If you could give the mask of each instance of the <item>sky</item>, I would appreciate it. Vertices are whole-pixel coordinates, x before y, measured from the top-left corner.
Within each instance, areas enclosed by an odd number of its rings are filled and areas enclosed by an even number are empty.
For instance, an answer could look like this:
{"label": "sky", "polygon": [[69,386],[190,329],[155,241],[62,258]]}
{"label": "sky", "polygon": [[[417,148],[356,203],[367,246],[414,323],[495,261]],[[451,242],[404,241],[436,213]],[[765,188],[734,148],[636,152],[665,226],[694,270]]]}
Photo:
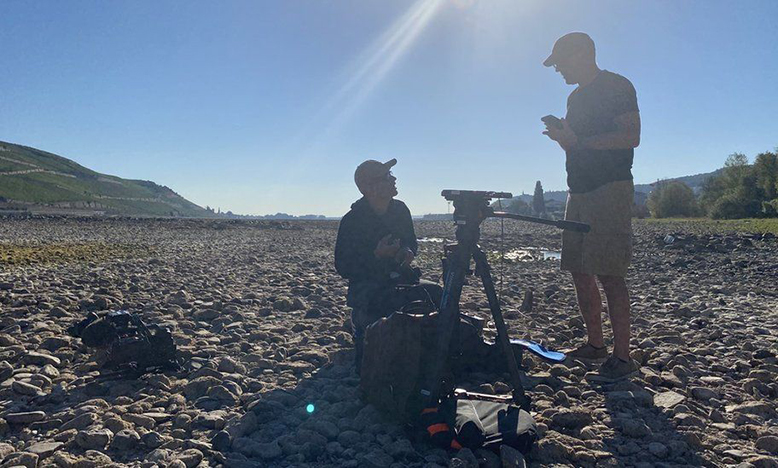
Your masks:
{"label": "sky", "polygon": [[343,215],[360,195],[353,182],[353,171],[362,160],[397,158],[398,198],[406,202],[414,215],[447,212],[441,189],[494,190],[531,193],[538,179],[546,190],[566,190],[563,151],[542,134],[544,114],[564,116],[566,99],[572,90],[553,69],[541,66],[557,38],[570,31],[585,31],[595,40],[599,67],[627,76],[636,87],[643,127],[633,169],[636,184],[711,171],[722,166],[728,154],[740,152],[752,157],[778,147],[778,5],[776,1],[657,0],[634,2],[600,0],[226,0],[216,1],[116,0],[112,1],[2,0],[0,8],[0,139],[56,153],[97,171],[125,178],[149,180],[169,187],[198,205],[257,215],[273,213]]}

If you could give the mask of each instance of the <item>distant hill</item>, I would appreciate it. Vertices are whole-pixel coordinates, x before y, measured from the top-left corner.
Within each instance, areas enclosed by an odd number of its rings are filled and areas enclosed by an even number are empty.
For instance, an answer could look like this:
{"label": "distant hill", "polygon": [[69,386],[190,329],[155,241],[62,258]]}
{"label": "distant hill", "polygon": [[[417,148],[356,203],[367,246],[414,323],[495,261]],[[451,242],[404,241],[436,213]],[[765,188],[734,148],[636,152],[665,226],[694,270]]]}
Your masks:
{"label": "distant hill", "polygon": [[63,157],[33,148],[0,141],[0,210],[21,210],[39,212],[120,215],[199,217],[214,217],[213,213],[185,199],[169,188],[149,181],[124,179],[95,172]]}
{"label": "distant hill", "polygon": [[[718,176],[725,170],[721,168],[711,172],[675,178],[665,179],[662,180],[663,182],[678,181],[682,182],[689,186],[693,190],[695,194],[699,194],[705,181],[711,177]],[[653,184],[640,184],[635,186],[636,191],[640,191],[648,194],[654,189]]]}
{"label": "distant hill", "polygon": [[285,213],[280,213],[264,215],[244,215],[232,213],[230,210],[226,212],[216,213],[215,215],[222,218],[235,219],[260,220],[316,220],[339,219],[341,218],[329,218],[323,215],[307,214],[298,216]]}
{"label": "distant hill", "polygon": [[414,216],[414,219],[419,219],[435,221],[444,221],[453,220],[453,214],[425,214],[422,216]]}

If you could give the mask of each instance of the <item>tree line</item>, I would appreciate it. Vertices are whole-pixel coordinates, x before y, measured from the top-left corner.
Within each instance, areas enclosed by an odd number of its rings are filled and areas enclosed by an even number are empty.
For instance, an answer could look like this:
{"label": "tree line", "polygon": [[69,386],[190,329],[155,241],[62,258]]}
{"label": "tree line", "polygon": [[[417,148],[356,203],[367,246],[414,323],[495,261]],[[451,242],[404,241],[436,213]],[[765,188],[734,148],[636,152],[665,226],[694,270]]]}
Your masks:
{"label": "tree line", "polygon": [[657,182],[647,201],[648,208],[652,216],[657,218],[678,217],[709,217],[715,219],[729,219],[771,217],[778,217],[778,149],[774,152],[766,152],[758,154],[751,165],[746,155],[739,153],[731,154],[726,160],[724,166],[718,175],[711,177],[704,182],[698,196],[688,185],[679,181]]}
{"label": "tree line", "polygon": [[[538,180],[535,187],[531,204],[529,204],[518,198],[514,198],[507,202],[507,206],[502,207],[506,212],[524,215],[530,215],[542,217],[547,217],[546,207],[543,188],[540,180]],[[497,203],[493,203],[493,207],[501,207]]]}

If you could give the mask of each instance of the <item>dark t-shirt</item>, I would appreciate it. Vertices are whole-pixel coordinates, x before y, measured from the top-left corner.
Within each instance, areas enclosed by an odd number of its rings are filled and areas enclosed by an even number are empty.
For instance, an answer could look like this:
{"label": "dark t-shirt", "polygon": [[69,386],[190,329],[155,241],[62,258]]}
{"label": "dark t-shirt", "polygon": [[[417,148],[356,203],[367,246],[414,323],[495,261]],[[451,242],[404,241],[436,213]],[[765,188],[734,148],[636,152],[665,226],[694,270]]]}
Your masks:
{"label": "dark t-shirt", "polygon": [[[636,92],[630,81],[622,76],[603,69],[593,82],[572,92],[568,98],[566,119],[574,132],[581,140],[593,136],[612,132],[618,129],[614,121],[615,118],[625,113],[638,111]],[[567,181],[571,193],[583,193],[591,191],[609,182],[632,179],[633,149],[604,150],[580,149],[567,152],[566,157]]]}

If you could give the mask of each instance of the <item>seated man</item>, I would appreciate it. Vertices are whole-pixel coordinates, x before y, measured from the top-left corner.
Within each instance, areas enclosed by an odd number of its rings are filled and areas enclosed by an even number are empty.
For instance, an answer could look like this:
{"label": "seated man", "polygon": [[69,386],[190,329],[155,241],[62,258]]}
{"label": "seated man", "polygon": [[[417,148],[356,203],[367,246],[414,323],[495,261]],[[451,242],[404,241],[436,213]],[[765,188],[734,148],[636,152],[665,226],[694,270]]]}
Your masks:
{"label": "seated man", "polygon": [[417,241],[410,212],[404,203],[393,198],[397,193],[395,178],[389,170],[398,162],[393,159],[385,163],[372,160],[365,161],[357,167],[354,177],[356,185],[363,196],[351,206],[351,210],[340,221],[335,250],[335,266],[339,274],[349,281],[347,303],[352,309],[352,330],[356,353],[355,359],[356,369],[359,374],[363,350],[365,328],[376,320],[389,315],[412,301],[423,300],[439,305],[442,290],[436,283],[420,282],[418,270],[410,266],[417,252]]}

